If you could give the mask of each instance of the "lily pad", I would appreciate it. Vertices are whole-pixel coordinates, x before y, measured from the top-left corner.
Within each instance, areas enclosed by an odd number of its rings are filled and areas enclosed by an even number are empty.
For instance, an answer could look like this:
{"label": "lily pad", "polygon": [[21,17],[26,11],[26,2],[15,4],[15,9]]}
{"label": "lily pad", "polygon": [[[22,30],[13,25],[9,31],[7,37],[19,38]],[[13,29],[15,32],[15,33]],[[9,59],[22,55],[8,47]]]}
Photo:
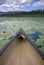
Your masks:
{"label": "lily pad", "polygon": [[1,37],[0,36],[0,40],[3,40],[5,38]]}

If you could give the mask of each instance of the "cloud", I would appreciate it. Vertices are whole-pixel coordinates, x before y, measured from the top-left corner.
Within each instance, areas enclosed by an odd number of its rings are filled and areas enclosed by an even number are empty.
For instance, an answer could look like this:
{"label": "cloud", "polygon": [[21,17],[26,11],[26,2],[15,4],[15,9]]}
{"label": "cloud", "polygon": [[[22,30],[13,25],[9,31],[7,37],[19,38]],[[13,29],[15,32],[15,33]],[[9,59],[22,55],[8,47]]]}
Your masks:
{"label": "cloud", "polygon": [[5,0],[6,3],[5,3],[1,5],[0,6],[0,11],[6,11],[7,13],[7,11],[20,10],[21,8],[21,11],[24,7],[29,6],[31,5],[29,4],[33,1],[31,0]]}
{"label": "cloud", "polygon": [[20,6],[15,4],[17,3],[16,2],[12,0],[10,1],[11,0],[7,0],[6,3],[5,3],[1,5],[0,6],[0,11],[5,11],[6,12],[12,10],[13,8],[16,9]]}
{"label": "cloud", "polygon": [[22,2],[20,3],[25,3],[29,2],[29,3],[33,0],[19,0]]}
{"label": "cloud", "polygon": [[40,0],[40,1],[44,1],[44,0]]}
{"label": "cloud", "polygon": [[32,4],[35,8],[36,7],[44,6],[44,0],[39,0],[41,1],[35,2]]}
{"label": "cloud", "polygon": [[27,0],[21,0],[21,3],[23,3],[27,2]]}
{"label": "cloud", "polygon": [[[3,12],[12,11],[21,10],[19,11],[26,9],[27,7],[35,7],[36,8],[37,7],[44,6],[44,0],[36,0],[38,1],[30,0],[0,0],[1,4],[0,2],[1,6],[0,4],[0,11],[5,11]],[[29,9],[30,8],[28,8],[28,9]]]}
{"label": "cloud", "polygon": [[14,7],[14,10],[17,10],[19,7],[19,5],[16,6],[15,4],[4,4],[0,6],[0,11],[6,11],[4,12],[11,11]]}

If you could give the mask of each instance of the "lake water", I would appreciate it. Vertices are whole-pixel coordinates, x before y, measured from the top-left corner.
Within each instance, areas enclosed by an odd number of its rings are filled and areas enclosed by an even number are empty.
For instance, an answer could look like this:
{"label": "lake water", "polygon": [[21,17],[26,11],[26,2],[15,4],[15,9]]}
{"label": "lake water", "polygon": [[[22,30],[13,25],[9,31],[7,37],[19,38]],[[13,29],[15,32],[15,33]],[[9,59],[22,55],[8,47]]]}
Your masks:
{"label": "lake water", "polygon": [[[8,38],[11,38],[9,37],[14,36],[17,31],[21,28],[23,28],[24,31],[28,34],[35,34],[33,33],[38,32],[42,34],[41,38],[38,40],[34,42],[37,42],[38,45],[38,41],[40,46],[40,41],[39,41],[42,37],[42,42],[44,42],[43,39],[44,41],[44,36],[43,38],[44,34],[44,18],[36,17],[9,17],[11,18],[7,17],[3,17],[5,18],[0,18],[0,51],[9,40]],[[43,45],[42,49],[40,48],[44,53],[44,47],[43,49],[44,45],[44,44],[41,43],[41,45]],[[5,33],[4,34],[4,32],[5,32]]]}
{"label": "lake water", "polygon": [[[44,33],[43,34],[44,30],[44,18],[39,18],[35,17],[37,18],[33,17],[34,18],[30,17],[16,17],[12,18],[0,18],[0,31],[4,31],[4,30],[9,33],[10,32],[12,33],[10,34],[15,34],[15,32],[21,28],[23,28],[25,32],[30,33],[35,33],[33,32],[38,31],[42,33],[43,35]],[[0,32],[0,34],[1,34],[1,33]]]}

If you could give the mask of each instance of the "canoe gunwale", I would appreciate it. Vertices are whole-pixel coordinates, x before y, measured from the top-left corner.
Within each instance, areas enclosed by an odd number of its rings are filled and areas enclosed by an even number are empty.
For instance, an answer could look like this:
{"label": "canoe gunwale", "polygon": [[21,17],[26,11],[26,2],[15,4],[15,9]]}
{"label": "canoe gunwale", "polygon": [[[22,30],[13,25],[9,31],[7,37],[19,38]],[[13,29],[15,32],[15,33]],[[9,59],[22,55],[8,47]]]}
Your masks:
{"label": "canoe gunwale", "polygon": [[17,31],[14,37],[13,35],[13,38],[4,46],[0,52],[0,57],[8,47],[15,39],[18,35],[23,34],[26,38],[36,50],[43,59],[44,59],[44,54],[39,50],[35,44],[28,35],[24,32],[22,28],[20,28],[18,32]]}

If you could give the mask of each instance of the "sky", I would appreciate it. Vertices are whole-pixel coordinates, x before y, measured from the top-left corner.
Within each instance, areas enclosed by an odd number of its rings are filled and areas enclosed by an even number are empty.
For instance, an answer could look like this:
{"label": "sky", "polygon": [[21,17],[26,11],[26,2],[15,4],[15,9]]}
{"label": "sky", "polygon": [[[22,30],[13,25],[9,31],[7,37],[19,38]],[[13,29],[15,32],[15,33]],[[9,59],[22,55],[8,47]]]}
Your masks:
{"label": "sky", "polygon": [[30,11],[40,9],[44,9],[44,0],[0,0],[0,12],[4,12],[13,11]]}

